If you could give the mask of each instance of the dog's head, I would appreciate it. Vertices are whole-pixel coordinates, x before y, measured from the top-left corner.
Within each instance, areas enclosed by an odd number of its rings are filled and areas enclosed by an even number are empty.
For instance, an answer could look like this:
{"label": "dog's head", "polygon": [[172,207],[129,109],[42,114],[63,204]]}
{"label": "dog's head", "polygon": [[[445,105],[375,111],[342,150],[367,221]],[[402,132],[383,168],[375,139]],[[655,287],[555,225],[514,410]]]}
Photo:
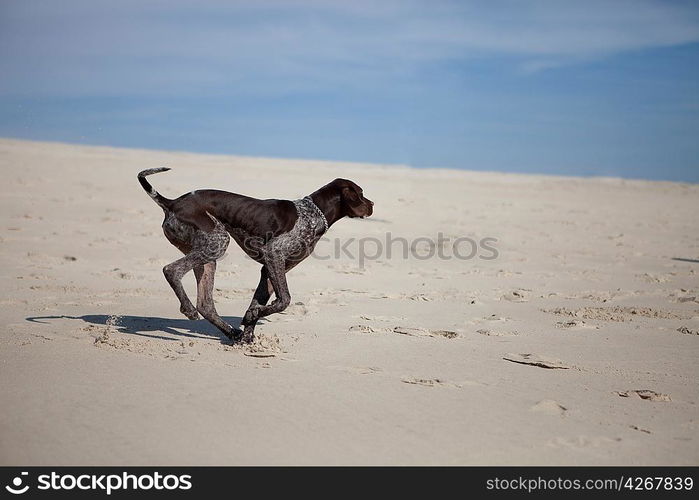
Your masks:
{"label": "dog's head", "polygon": [[338,178],[331,182],[331,186],[340,194],[341,216],[347,216],[351,218],[362,218],[372,216],[374,202],[364,197],[362,188],[352,181],[345,179]]}

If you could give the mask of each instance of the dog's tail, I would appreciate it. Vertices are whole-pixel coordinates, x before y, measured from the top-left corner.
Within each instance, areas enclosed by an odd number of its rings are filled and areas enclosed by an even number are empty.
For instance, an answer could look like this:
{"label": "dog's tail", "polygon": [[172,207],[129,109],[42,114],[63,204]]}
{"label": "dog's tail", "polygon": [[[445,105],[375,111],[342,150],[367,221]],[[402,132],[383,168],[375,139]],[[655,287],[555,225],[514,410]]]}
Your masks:
{"label": "dog's tail", "polygon": [[170,170],[170,168],[164,167],[160,167],[158,168],[154,168],[141,171],[137,176],[141,185],[150,197],[164,210],[168,210],[172,201],[164,197],[157,192],[146,179],[147,176],[158,173]]}

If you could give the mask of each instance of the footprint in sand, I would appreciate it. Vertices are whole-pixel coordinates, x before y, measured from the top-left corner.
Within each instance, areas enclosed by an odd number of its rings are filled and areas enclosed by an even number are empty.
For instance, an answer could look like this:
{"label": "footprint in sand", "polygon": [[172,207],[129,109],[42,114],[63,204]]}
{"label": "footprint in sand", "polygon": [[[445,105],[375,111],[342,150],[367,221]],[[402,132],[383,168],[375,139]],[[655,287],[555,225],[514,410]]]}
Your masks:
{"label": "footprint in sand", "polygon": [[628,390],[626,391],[617,391],[616,394],[621,397],[627,398],[632,397],[637,397],[643,400],[652,401],[667,402],[671,401],[670,396],[666,394],[662,394],[652,390]]}
{"label": "footprint in sand", "polygon": [[424,293],[419,293],[415,294],[407,295],[404,297],[410,300],[421,302],[430,302],[434,300],[434,299],[431,295]]}
{"label": "footprint in sand", "polygon": [[382,372],[382,368],[372,366],[356,367],[338,366],[330,367],[342,371],[354,374],[367,375],[377,374]]}
{"label": "footprint in sand", "polygon": [[500,337],[511,336],[515,336],[519,335],[519,332],[512,330],[497,330],[483,329],[479,329],[475,331],[482,335],[487,336]]}
{"label": "footprint in sand", "polygon": [[598,302],[607,302],[612,299],[622,297],[631,294],[624,294],[619,292],[607,291],[582,291],[584,292],[565,294],[564,297],[566,299],[581,299],[593,301]]}
{"label": "footprint in sand", "polygon": [[501,300],[506,300],[512,302],[528,302],[531,290],[520,289],[516,289],[509,292],[501,296]]}
{"label": "footprint in sand", "polygon": [[686,335],[699,335],[699,330],[695,329],[691,329],[684,326],[682,326],[677,329],[678,333],[679,332]]}
{"label": "footprint in sand", "polygon": [[565,416],[568,409],[556,401],[548,399],[545,399],[538,402],[529,409],[530,411],[543,414],[561,416]]}
{"label": "footprint in sand", "polygon": [[504,359],[516,363],[529,365],[549,369],[570,369],[571,367],[557,359],[545,357],[534,353],[518,354],[509,353],[502,357]]}
{"label": "footprint in sand", "polygon": [[461,385],[441,379],[437,378],[428,378],[402,377],[401,382],[408,384],[414,385],[418,385],[428,387],[453,387],[458,388],[462,387]]}
{"label": "footprint in sand", "polygon": [[278,336],[274,334],[270,335],[264,334],[256,334],[254,341],[250,344],[238,344],[224,343],[218,345],[218,349],[226,351],[232,351],[242,353],[244,356],[254,358],[272,358],[276,357],[287,361],[291,359],[284,357],[279,357],[288,352],[283,348]]}
{"label": "footprint in sand", "polygon": [[387,328],[381,328],[375,327],[368,325],[360,324],[358,325],[353,325],[349,327],[349,331],[351,332],[368,334],[381,333],[385,333],[391,331]]}
{"label": "footprint in sand", "polygon": [[507,323],[513,320],[509,317],[499,316],[496,314],[492,314],[484,317],[466,321],[464,325],[471,325],[480,324],[486,322],[489,324]]}
{"label": "footprint in sand", "polygon": [[502,316],[499,316],[495,314],[492,314],[481,319],[484,321],[495,322],[508,322],[512,320],[511,318]]}
{"label": "footprint in sand", "polygon": [[556,324],[556,328],[563,329],[599,329],[599,326],[591,325],[582,320],[578,319],[573,319],[568,321],[558,322]]}
{"label": "footprint in sand", "polygon": [[636,274],[635,277],[647,283],[664,283],[672,280],[677,273],[671,273],[667,274],[659,275],[648,273],[644,273],[642,274]]}
{"label": "footprint in sand", "polygon": [[244,355],[251,357],[275,357],[285,352],[282,347],[279,337],[275,334],[256,334],[254,341],[250,344],[244,345],[241,349]]}
{"label": "footprint in sand", "polygon": [[302,302],[295,302],[289,306],[283,311],[279,314],[287,319],[291,319],[293,317],[305,316],[309,314],[317,312],[318,308],[310,305],[307,305]]}
{"label": "footprint in sand", "polygon": [[360,315],[359,318],[363,320],[370,321],[393,322],[405,320],[405,317],[389,316],[376,315],[374,316],[364,315]]}
{"label": "footprint in sand", "polygon": [[277,354],[273,352],[265,351],[253,351],[243,350],[243,353],[245,356],[257,358],[265,358],[276,357]]}
{"label": "footprint in sand", "polygon": [[398,334],[411,336],[434,337],[441,337],[449,339],[453,339],[459,336],[457,332],[448,330],[434,330],[418,327],[409,327],[397,326],[393,328],[393,332]]}
{"label": "footprint in sand", "polygon": [[622,322],[631,321],[635,317],[640,317],[658,319],[689,319],[692,314],[682,311],[670,311],[654,309],[646,307],[631,307],[614,306],[610,307],[585,307],[577,309],[569,309],[561,307],[546,310],[542,309],[543,312],[559,315],[568,316],[577,318],[616,322]]}
{"label": "footprint in sand", "polygon": [[453,339],[459,336],[458,332],[447,330],[434,330],[418,327],[407,327],[397,326],[392,329],[384,327],[380,327],[363,324],[357,324],[349,327],[350,332],[369,334],[382,333],[395,333],[403,335],[419,337],[440,337],[449,339]]}
{"label": "footprint in sand", "polygon": [[479,296],[475,295],[467,295],[464,300],[467,305],[480,305],[484,303],[479,299]]}

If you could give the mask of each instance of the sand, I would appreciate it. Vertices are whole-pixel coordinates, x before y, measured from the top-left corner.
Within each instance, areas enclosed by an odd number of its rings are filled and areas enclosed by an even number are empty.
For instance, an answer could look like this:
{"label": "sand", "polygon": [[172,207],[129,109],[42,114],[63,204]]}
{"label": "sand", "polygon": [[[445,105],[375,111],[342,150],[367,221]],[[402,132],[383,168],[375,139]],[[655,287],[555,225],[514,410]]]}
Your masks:
{"label": "sand", "polygon": [[[698,465],[699,333],[699,185],[600,178],[589,179],[226,156],[82,146],[1,139],[0,249],[3,290],[0,304],[0,465],[377,464],[433,464]],[[232,346],[207,322],[186,320],[160,268],[181,255],[161,235],[162,212],[137,185],[136,172],[163,164],[174,170],[149,178],[161,193],[172,198],[196,188],[219,188],[262,198],[299,198],[338,176],[355,180],[375,202],[374,218],[339,221],[316,249],[321,258],[310,258],[288,274],[293,306],[257,326],[259,341],[249,349]],[[237,325],[257,282],[259,267],[233,243],[219,266],[215,294],[219,313]],[[387,234],[416,243],[416,254],[403,259],[401,246],[358,264],[358,238],[385,240]],[[448,250],[458,237],[489,240],[497,255],[481,246],[472,259],[423,257],[426,251]],[[356,256],[331,254],[349,240]],[[369,241],[366,254],[375,255],[376,241]],[[193,298],[194,277],[184,277]]]}

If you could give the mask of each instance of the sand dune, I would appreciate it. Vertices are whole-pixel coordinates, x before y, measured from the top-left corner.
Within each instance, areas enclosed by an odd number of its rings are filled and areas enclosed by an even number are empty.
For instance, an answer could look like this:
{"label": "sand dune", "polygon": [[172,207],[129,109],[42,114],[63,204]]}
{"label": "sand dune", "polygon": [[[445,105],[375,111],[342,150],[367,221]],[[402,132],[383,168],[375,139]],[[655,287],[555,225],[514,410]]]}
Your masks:
{"label": "sand dune", "polygon": [[[519,175],[311,161],[250,158],[0,140],[0,250],[3,295],[0,299],[0,465],[217,464],[698,464],[699,286],[699,186],[673,183]],[[373,219],[342,221],[334,226],[311,258],[289,273],[292,307],[258,324],[259,341],[247,349],[230,345],[208,322],[186,320],[160,268],[180,256],[160,232],[162,213],[135,181],[138,170],[163,165],[174,169],[150,179],[161,193],[171,198],[196,188],[220,188],[262,198],[299,198],[338,176],[354,179],[376,203]],[[219,265],[215,295],[220,314],[237,325],[258,280],[258,267],[233,244]],[[439,249],[449,254],[457,237],[478,243],[473,259],[438,257]],[[416,253],[403,259],[401,242],[374,257],[376,245],[387,238],[415,244]],[[354,257],[332,253],[349,240]],[[187,291],[194,297],[194,278],[186,277]],[[488,237],[498,256],[481,244]],[[356,252],[365,244],[362,266]]]}

